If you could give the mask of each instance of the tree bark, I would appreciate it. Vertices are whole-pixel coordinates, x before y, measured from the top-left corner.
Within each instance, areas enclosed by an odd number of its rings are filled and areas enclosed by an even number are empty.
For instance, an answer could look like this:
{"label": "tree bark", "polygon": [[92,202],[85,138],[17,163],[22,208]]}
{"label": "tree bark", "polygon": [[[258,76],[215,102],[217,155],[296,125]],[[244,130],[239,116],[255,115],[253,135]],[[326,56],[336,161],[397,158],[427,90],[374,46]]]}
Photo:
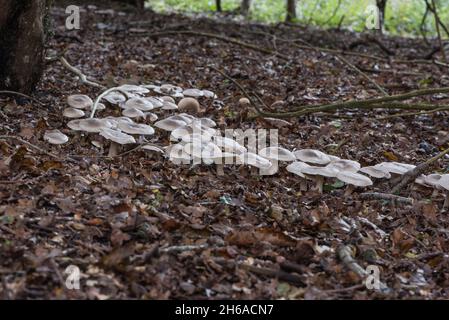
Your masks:
{"label": "tree bark", "polygon": [[48,0],[2,0],[0,3],[0,89],[5,89],[27,93],[32,92],[41,77],[43,70],[44,46],[46,34],[46,20],[49,7],[50,4]]}
{"label": "tree bark", "polygon": [[241,12],[243,14],[241,15],[248,16],[251,4],[251,0],[242,0],[241,8]]}
{"label": "tree bark", "polygon": [[216,11],[218,12],[222,12],[221,0],[216,0]]}
{"label": "tree bark", "polygon": [[287,9],[286,22],[294,22],[296,19],[297,18],[296,13],[296,0],[287,0]]}
{"label": "tree bark", "polygon": [[380,14],[379,20],[380,32],[382,32],[384,25],[387,0],[376,0],[376,4],[379,9],[379,16]]}
{"label": "tree bark", "polygon": [[128,4],[136,7],[141,10],[145,9],[144,8],[145,0],[115,0],[119,2]]}

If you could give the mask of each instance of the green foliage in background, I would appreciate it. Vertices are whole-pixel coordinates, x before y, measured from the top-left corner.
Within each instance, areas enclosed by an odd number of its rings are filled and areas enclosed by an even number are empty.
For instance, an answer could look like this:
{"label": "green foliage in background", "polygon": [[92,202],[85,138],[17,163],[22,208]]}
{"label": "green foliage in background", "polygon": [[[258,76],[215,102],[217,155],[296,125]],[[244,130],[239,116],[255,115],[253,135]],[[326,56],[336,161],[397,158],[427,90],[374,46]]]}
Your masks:
{"label": "green foliage in background", "polygon": [[[298,22],[311,24],[323,27],[337,27],[342,21],[342,26],[356,31],[365,29],[366,9],[369,4],[375,4],[375,0],[299,0],[297,6]],[[410,36],[421,34],[419,29],[425,9],[425,0],[388,0],[385,29],[392,34]],[[216,10],[215,0],[148,0],[148,6],[159,12],[210,13]],[[285,0],[253,0],[249,19],[253,21],[272,23],[283,21],[285,17]],[[449,0],[438,0],[437,4],[441,18],[449,26]],[[237,9],[240,4],[240,0],[222,0],[223,11],[231,11]],[[425,24],[425,28],[430,36],[435,35],[433,15],[429,15]],[[339,4],[339,10],[335,11]]]}

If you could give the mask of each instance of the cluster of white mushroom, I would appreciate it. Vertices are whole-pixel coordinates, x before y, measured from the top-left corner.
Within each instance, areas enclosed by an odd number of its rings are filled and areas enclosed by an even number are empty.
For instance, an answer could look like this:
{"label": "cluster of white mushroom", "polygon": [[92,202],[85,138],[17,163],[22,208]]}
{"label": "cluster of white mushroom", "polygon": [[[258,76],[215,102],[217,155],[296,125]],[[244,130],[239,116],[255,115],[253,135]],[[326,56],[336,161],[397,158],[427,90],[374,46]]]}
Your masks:
{"label": "cluster of white mushroom", "polygon": [[[196,116],[201,109],[197,98],[202,97],[215,99],[216,95],[211,90],[185,89],[170,84],[158,85],[124,85],[106,90],[94,101],[87,96],[78,94],[69,96],[67,102],[70,107],[64,109],[63,116],[73,119],[66,124],[73,130],[99,134],[106,139],[112,141],[110,146],[137,143],[136,136],[141,144],[145,141],[143,137],[152,135],[156,132],[150,124],[134,122],[140,120],[149,120],[156,128],[170,132],[170,140],[175,143],[165,147],[159,147],[145,143],[141,148],[162,153],[171,161],[177,164],[194,163],[215,164],[222,169],[222,164],[244,164],[261,169],[263,175],[274,175],[279,169],[279,162],[287,162],[286,170],[300,177],[300,189],[306,190],[310,181],[315,184],[315,189],[322,193],[325,179],[338,179],[348,185],[347,194],[355,187],[366,187],[374,184],[371,178],[379,179],[384,178],[388,179],[394,175],[402,175],[416,167],[413,165],[396,162],[384,162],[373,166],[361,167],[359,162],[326,154],[318,150],[306,149],[291,151],[278,146],[271,146],[251,153],[240,141],[245,140],[237,136],[230,137],[222,136],[216,128],[216,124],[212,119]],[[449,174],[432,174],[427,176],[423,175],[416,179],[417,184],[449,191]],[[61,144],[67,142],[69,138],[58,130],[46,131],[44,139],[53,144]],[[122,117],[113,117],[95,118],[95,112],[106,109],[106,105],[121,107]],[[159,121],[157,114],[153,113],[157,109],[169,111],[179,110],[181,113],[171,115]],[[79,119],[85,116],[85,111],[91,111],[90,118]],[[254,144],[254,141],[248,141],[248,145]],[[181,99],[177,104],[175,99]],[[445,206],[449,201],[447,196]]]}

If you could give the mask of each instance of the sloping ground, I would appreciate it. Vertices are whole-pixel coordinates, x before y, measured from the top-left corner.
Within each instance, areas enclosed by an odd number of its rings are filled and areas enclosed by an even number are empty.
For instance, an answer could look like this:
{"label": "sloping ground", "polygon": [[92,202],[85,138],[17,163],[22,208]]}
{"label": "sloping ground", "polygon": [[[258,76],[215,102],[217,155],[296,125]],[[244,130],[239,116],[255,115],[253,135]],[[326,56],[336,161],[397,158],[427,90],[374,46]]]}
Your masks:
{"label": "sloping ground", "polygon": [[[410,298],[440,299],[448,297],[449,274],[447,257],[449,224],[441,193],[411,185],[401,195],[417,200],[414,205],[380,200],[361,200],[360,193],[367,191],[390,192],[395,180],[378,180],[374,186],[345,195],[345,188],[331,180],[323,195],[312,191],[300,192],[298,178],[282,169],[276,176],[257,176],[246,166],[225,167],[223,176],[217,175],[214,166],[177,166],[156,154],[140,150],[112,159],[90,143],[96,136],[75,134],[66,127],[66,120],[61,115],[67,96],[74,93],[99,94],[98,89],[80,84],[58,61],[50,61],[38,92],[33,96],[45,105],[23,99],[1,98],[0,135],[15,135],[58,156],[53,158],[15,140],[0,140],[0,273],[3,281],[0,290],[3,298],[148,298],[243,298],[247,299]],[[91,7],[82,13],[82,30],[69,32],[64,29],[64,8],[53,10],[56,31],[47,55],[60,56],[64,51],[67,60],[91,77],[109,86],[119,83],[167,83],[213,90],[224,105],[218,109],[203,99],[204,115],[215,119],[221,128],[277,128],[262,119],[247,119],[251,112],[237,104],[242,95],[235,85],[207,66],[212,65],[224,71],[248,89],[255,90],[267,105],[282,99],[287,104],[275,107],[280,111],[299,104],[311,104],[378,96],[377,88],[332,55],[298,48],[287,42],[274,41],[267,33],[275,34],[277,39],[301,39],[317,46],[340,48],[353,42],[357,35],[336,31],[322,31],[283,25],[271,27],[152,14],[115,11],[101,14]],[[288,149],[313,148],[367,165],[393,160],[415,164],[427,160],[448,144],[448,114],[443,112],[424,115],[375,120],[387,111],[353,111],[336,114],[320,114],[288,120],[292,124],[279,129],[280,144]],[[378,70],[367,74],[391,93],[399,93],[425,86],[449,86],[448,70],[424,63],[391,63],[355,56],[346,56],[351,63],[365,70]],[[143,28],[152,33],[163,30],[191,30],[221,34],[279,52],[292,58],[287,62],[278,57],[202,36],[172,35],[156,37],[145,37]],[[428,51],[419,40],[381,39],[401,59],[418,58]],[[380,267],[380,279],[388,288],[380,292],[366,288],[363,280],[352,270],[351,255],[362,268],[372,265]],[[65,268],[75,264],[81,271],[81,290],[65,290]],[[42,140],[47,128],[60,130],[70,136],[70,142],[59,147],[49,145]],[[377,44],[367,43],[353,49],[372,55],[386,56]],[[434,164],[432,172],[448,170],[449,160],[445,158]],[[168,135],[158,132],[152,140],[168,145]],[[449,102],[447,95],[438,95],[429,100],[442,104]],[[118,110],[106,110],[101,115],[118,114]]]}

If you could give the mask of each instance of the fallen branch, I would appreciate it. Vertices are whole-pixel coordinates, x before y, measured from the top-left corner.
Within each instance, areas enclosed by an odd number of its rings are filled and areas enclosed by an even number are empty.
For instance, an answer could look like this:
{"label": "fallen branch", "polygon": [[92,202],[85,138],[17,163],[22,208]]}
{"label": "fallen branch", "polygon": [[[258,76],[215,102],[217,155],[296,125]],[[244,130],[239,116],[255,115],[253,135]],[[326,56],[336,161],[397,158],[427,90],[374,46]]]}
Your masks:
{"label": "fallen branch", "polygon": [[185,245],[173,246],[165,248],[162,248],[157,251],[160,253],[181,253],[186,251],[190,251],[203,250],[209,248],[209,245],[207,244],[203,244],[199,245]]}
{"label": "fallen branch", "polygon": [[340,109],[395,109],[418,110],[435,110],[436,105],[423,103],[411,104],[400,103],[397,101],[404,101],[416,97],[442,93],[449,93],[449,87],[435,88],[417,90],[402,94],[387,96],[378,98],[374,98],[362,100],[355,100],[310,106],[297,106],[295,111],[277,113],[267,112],[258,107],[251,98],[250,94],[246,91],[244,87],[231,77],[214,67],[210,66],[210,67],[235,84],[250,101],[257,111],[259,116],[275,118],[285,118],[296,117],[314,113],[336,111]]}
{"label": "fallen branch", "polygon": [[0,94],[16,95],[19,96],[26,98],[37,103],[41,105],[43,105],[45,104],[35,98],[32,97],[28,95],[18,92],[6,90],[2,90],[1,92],[0,90]]}
{"label": "fallen branch", "polygon": [[4,135],[0,135],[0,139],[6,140],[9,139],[11,140],[15,140],[32,148],[42,153],[47,155],[60,161],[65,160],[66,160],[77,163],[78,162],[74,159],[69,157],[67,157],[64,159],[59,156],[49,152],[25,140],[24,140],[17,136]]}
{"label": "fallen branch", "polygon": [[364,279],[367,275],[367,274],[366,270],[359,265],[354,259],[352,256],[352,251],[350,247],[349,246],[341,245],[337,250],[337,254],[339,258],[346,267],[355,273],[361,278]]}
{"label": "fallen branch", "polygon": [[419,176],[425,172],[432,164],[443,157],[447,154],[449,153],[449,148],[448,148],[441,152],[437,155],[420,164],[414,168],[415,169],[410,170],[404,174],[402,180],[392,189],[391,194],[395,194],[399,193],[402,189],[414,181]]}
{"label": "fallen branch", "polygon": [[442,111],[447,111],[449,110],[449,106],[444,106],[442,107],[430,110],[422,111],[418,112],[406,113],[399,113],[387,116],[380,117],[376,118],[373,119],[377,120],[385,120],[398,117],[416,116],[418,115],[429,114]]}
{"label": "fallen branch", "polygon": [[164,32],[159,32],[143,34],[138,34],[138,36],[158,37],[170,35],[180,35],[197,36],[201,36],[216,39],[227,43],[231,43],[237,45],[256,51],[266,54],[272,55],[287,61],[289,61],[290,57],[281,53],[264,48],[232,38],[211,33],[200,32],[196,31],[162,31]]}
{"label": "fallen branch", "polygon": [[106,87],[96,82],[92,81],[89,80],[86,75],[85,75],[78,69],[69,64],[67,60],[63,57],[59,57],[61,58],[59,59],[64,67],[65,67],[70,71],[78,76],[81,82],[81,83],[92,86],[98,88],[104,89]]}
{"label": "fallen branch", "polygon": [[375,81],[362,71],[346,59],[343,57],[339,55],[338,55],[335,57],[347,65],[352,69],[358,73],[364,78],[375,86],[380,92],[386,96],[388,96],[389,95],[387,91],[383,88]]}
{"label": "fallen branch", "polygon": [[413,205],[415,201],[414,199],[410,198],[403,197],[392,194],[382,193],[372,192],[368,192],[366,193],[362,193],[360,196],[362,200],[384,200],[391,201],[394,203],[400,203],[404,204]]}

